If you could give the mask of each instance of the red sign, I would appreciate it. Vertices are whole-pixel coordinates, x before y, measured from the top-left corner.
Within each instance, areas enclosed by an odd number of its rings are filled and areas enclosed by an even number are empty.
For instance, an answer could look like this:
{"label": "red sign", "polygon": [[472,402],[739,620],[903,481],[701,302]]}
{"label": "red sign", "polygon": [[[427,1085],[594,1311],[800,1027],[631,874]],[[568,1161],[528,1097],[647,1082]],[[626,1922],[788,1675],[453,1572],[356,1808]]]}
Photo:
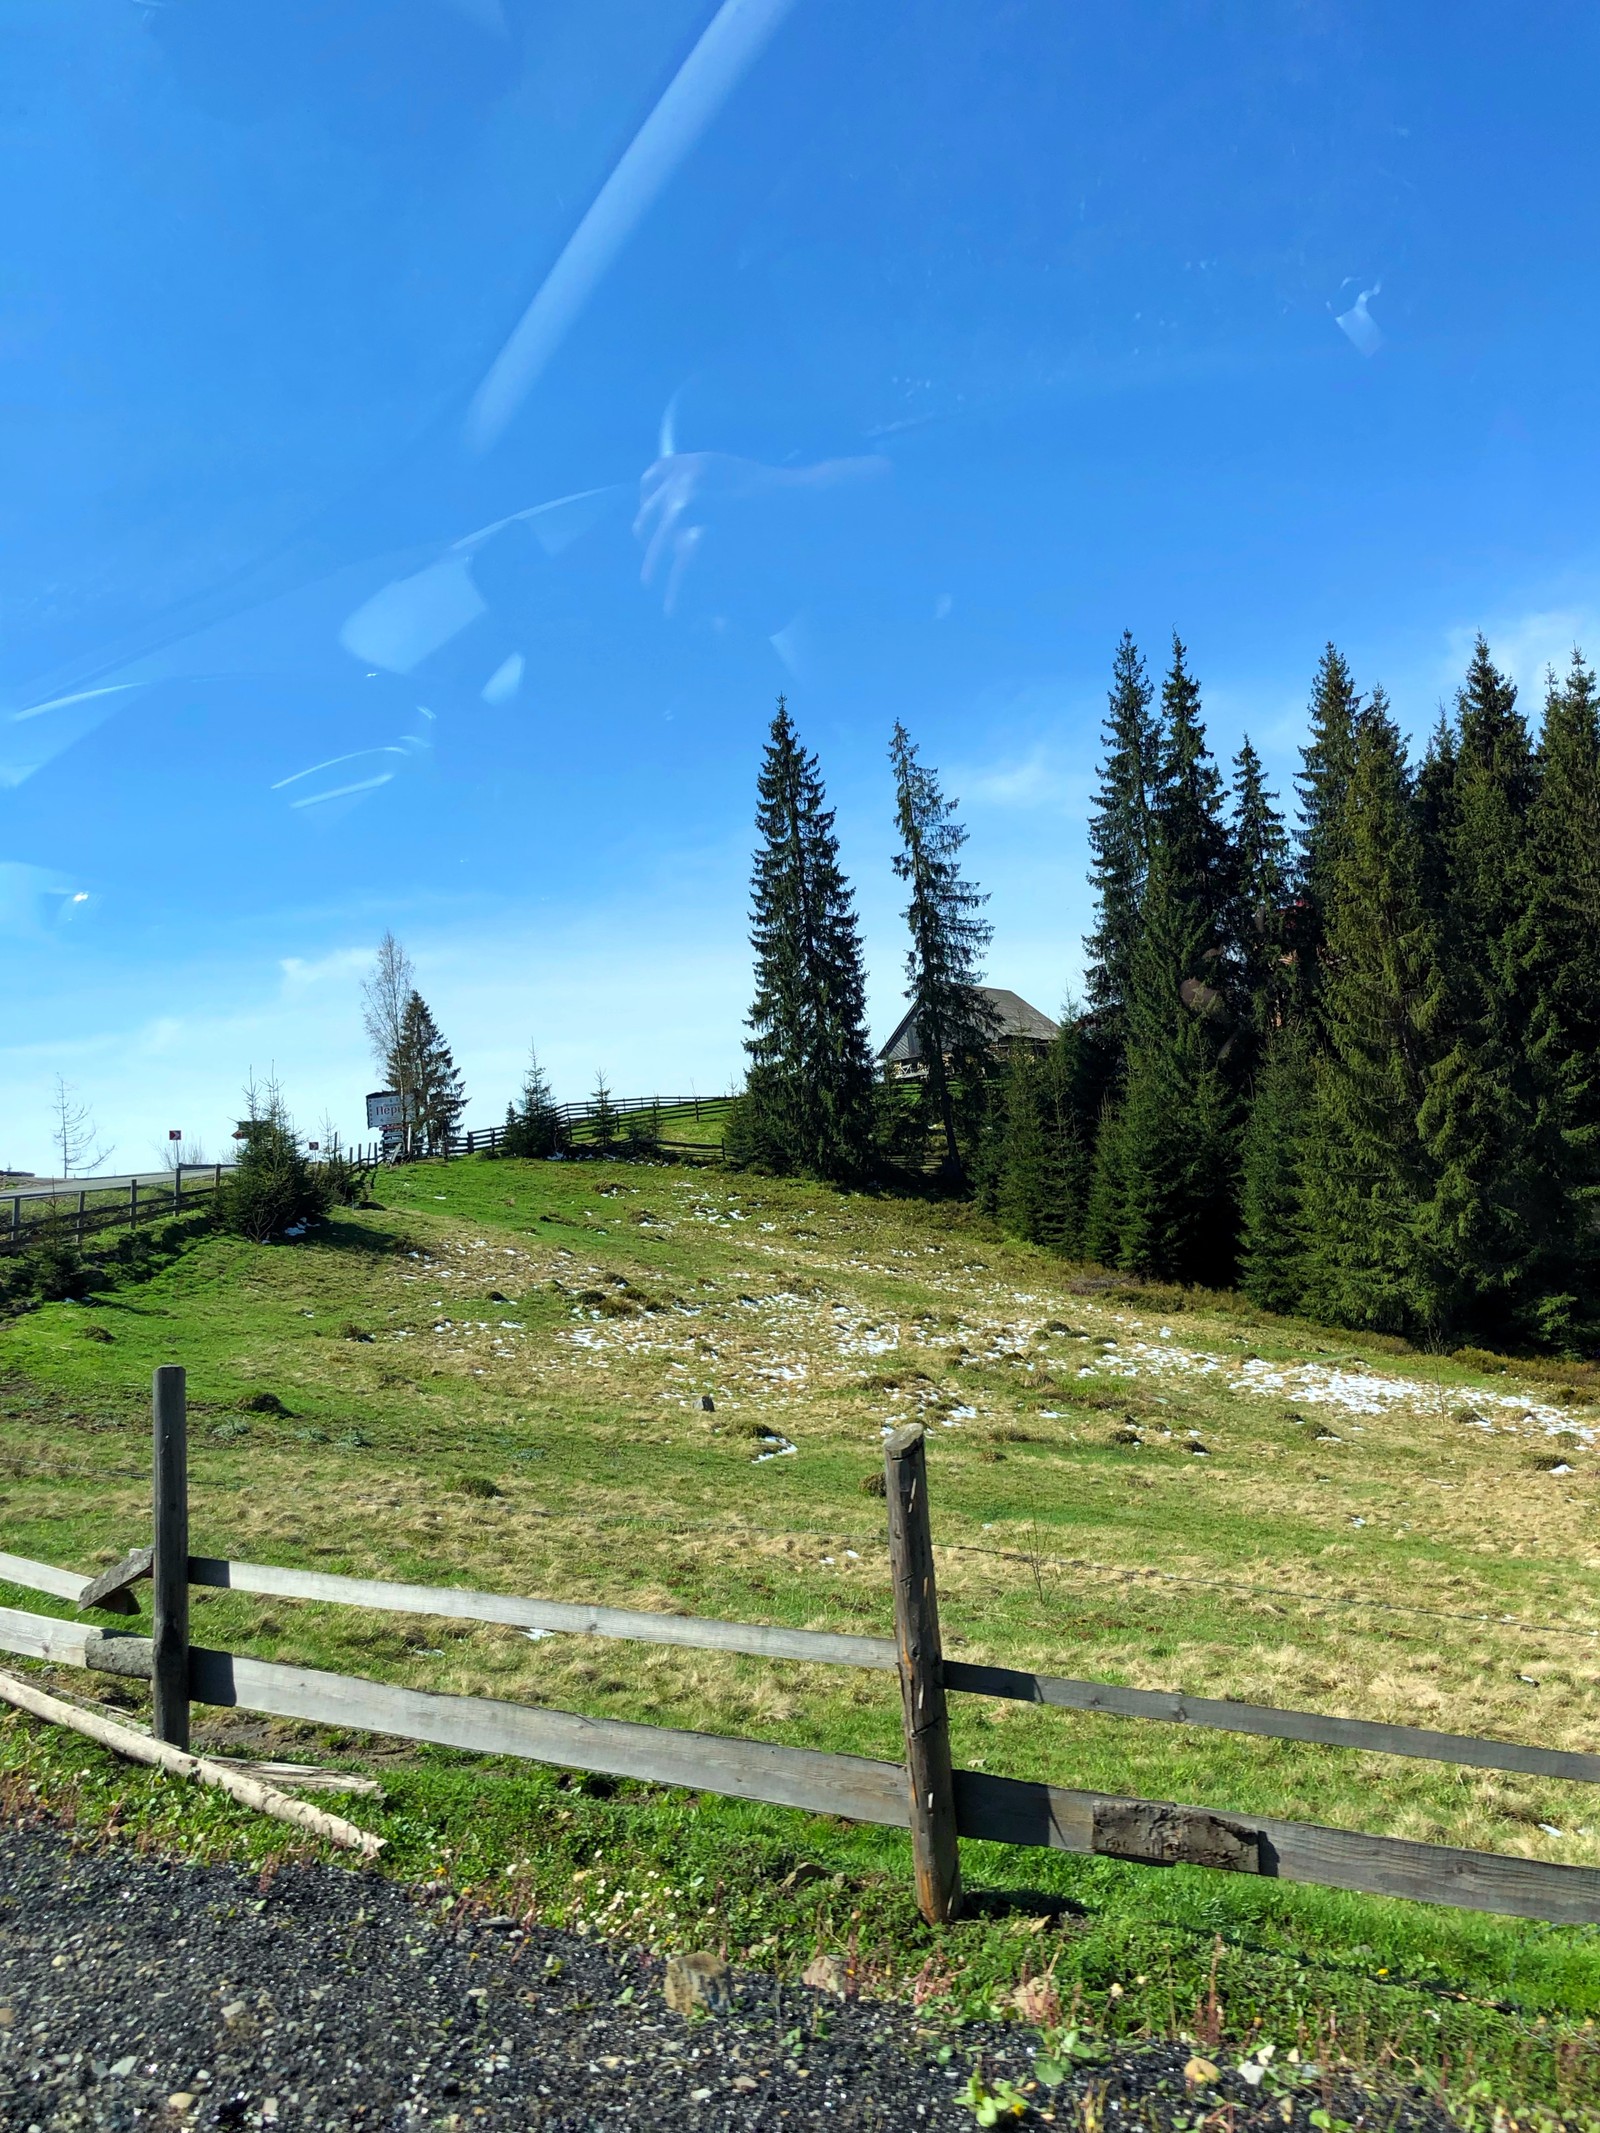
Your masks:
{"label": "red sign", "polygon": [[181,1129],[169,1129],[168,1137],[169,1141],[176,1142],[182,1140],[182,1134]]}

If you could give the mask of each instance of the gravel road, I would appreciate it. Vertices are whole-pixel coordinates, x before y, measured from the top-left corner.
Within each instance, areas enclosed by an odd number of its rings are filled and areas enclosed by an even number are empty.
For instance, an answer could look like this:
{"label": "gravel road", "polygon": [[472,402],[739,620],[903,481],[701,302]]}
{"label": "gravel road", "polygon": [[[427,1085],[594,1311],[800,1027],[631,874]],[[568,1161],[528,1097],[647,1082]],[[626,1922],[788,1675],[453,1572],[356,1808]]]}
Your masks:
{"label": "gravel road", "polygon": [[[117,1847],[74,1850],[58,1831],[36,1825],[0,1827],[0,2125],[9,2133],[78,2128],[485,2129],[738,2129],[871,2128],[880,2133],[975,2125],[974,2113],[955,2100],[979,2051],[988,2077],[1028,2078],[1028,2034],[1020,2029],[963,2030],[949,2065],[940,2066],[910,2010],[871,2001],[840,2002],[763,1976],[736,1977],[726,2010],[688,2019],[666,2008],[660,1962],[635,1950],[493,1919],[452,1920],[434,1897],[369,1874],[319,1866],[288,1867],[266,1881],[234,1868],[172,1864]],[[1129,2052],[1035,2101],[1063,2124],[1174,2126],[1195,2119],[1182,2077],[1183,2049]],[[1307,2128],[1313,2092],[1284,2117],[1282,2099],[1249,2088],[1225,2076],[1237,2127]],[[1354,2123],[1444,2133],[1441,2115],[1389,2099],[1381,2109],[1345,2095],[1338,2112]],[[1076,2105],[1089,2088],[1102,2092],[1098,2111]]]}

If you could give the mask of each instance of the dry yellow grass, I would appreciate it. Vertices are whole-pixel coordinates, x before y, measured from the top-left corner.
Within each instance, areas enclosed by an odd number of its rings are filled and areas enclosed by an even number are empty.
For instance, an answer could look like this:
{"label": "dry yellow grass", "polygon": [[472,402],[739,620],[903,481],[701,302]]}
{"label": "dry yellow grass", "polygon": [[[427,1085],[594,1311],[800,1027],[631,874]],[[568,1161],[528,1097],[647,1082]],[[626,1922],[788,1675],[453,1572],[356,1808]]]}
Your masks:
{"label": "dry yellow grass", "polygon": [[[570,1598],[882,1631],[889,1616],[879,1502],[861,1492],[886,1429],[913,1418],[929,1425],[940,1588],[952,1650],[1047,1670],[1587,1748],[1600,1732],[1594,1409],[1556,1400],[1549,1380],[1492,1374],[1250,1314],[1230,1300],[1133,1293],[991,1236],[951,1209],[629,1167],[459,1164],[390,1184],[407,1207],[352,1220],[342,1242],[266,1252],[215,1242],[130,1301],[108,1346],[83,1344],[71,1307],[52,1307],[0,1335],[0,1356],[56,1411],[133,1401],[153,1359],[188,1359],[195,1398],[194,1544],[208,1551]],[[994,1768],[1238,1804],[1561,1859],[1600,1859],[1586,1798],[1573,1789],[1000,1706],[961,1706],[962,1745]],[[227,1599],[206,1603],[220,1628],[270,1648],[405,1680],[892,1752],[893,1702],[872,1678],[401,1621]],[[0,1420],[0,1518],[12,1544],[64,1561],[104,1560],[144,1532],[147,1495],[135,1442],[33,1426],[20,1413]],[[271,1390],[291,1412],[228,1437],[239,1396]],[[463,1472],[494,1482],[496,1497],[462,1494]]]}

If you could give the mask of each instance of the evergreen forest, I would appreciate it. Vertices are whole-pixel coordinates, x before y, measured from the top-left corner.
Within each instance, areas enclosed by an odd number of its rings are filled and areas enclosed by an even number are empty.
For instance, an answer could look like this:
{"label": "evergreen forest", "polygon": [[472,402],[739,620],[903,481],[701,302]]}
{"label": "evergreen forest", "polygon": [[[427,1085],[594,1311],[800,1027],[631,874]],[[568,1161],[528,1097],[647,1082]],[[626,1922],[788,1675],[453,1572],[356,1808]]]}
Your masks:
{"label": "evergreen forest", "polygon": [[1262,1307],[1422,1340],[1580,1349],[1600,1336],[1600,689],[1580,653],[1548,683],[1536,726],[1482,639],[1419,759],[1413,760],[1381,688],[1362,691],[1332,644],[1317,664],[1295,793],[1281,805],[1247,739],[1225,775],[1208,747],[1198,682],[1177,639],[1158,687],[1128,634],[1117,646],[1089,834],[1094,905],[1083,992],[1047,1048],[996,1046],[978,988],[990,931],[960,860],[965,831],[902,726],[890,743],[909,943],[906,987],[924,1061],[915,1083],[873,1083],[859,934],[818,769],[780,701],[762,770],[753,910],[757,976],[747,1092],[729,1136],[732,1159],[849,1182],[913,1170],[970,1193],[1018,1237],[1145,1278],[1243,1290]]}

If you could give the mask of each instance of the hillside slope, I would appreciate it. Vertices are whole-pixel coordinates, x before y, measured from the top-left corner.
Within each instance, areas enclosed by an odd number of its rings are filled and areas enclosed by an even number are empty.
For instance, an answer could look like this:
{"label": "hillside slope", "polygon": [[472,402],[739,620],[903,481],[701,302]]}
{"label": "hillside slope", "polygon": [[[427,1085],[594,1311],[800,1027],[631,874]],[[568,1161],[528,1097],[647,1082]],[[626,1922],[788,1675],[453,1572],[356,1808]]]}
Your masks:
{"label": "hillside slope", "polygon": [[[1585,1387],[1492,1374],[1257,1316],[1231,1300],[1127,1288],[995,1238],[963,1210],[648,1166],[477,1161],[386,1174],[382,1208],[342,1217],[312,1241],[264,1249],[209,1237],[156,1279],[89,1307],[49,1306],[0,1330],[1,1545],[86,1570],[140,1540],[148,1521],[144,1409],[151,1366],[178,1360],[190,1369],[195,1549],[377,1575],[817,1626],[882,1631],[890,1619],[880,1502],[867,1492],[884,1430],[916,1416],[931,1426],[931,1496],[947,1645],[965,1658],[1591,1748],[1598,1709],[1594,1416]],[[1217,1931],[1238,1977],[1229,2024],[1338,2021],[1358,2057],[1388,2051],[1460,2074],[1464,2055],[1528,2093],[1600,2096],[1584,2022],[1600,2004],[1595,1936],[1304,1890],[972,1846],[973,1885],[1082,1907],[1078,1930],[1049,1940],[1058,1980],[1076,1979],[1104,2021],[1167,2030],[1192,2019]],[[1585,1788],[956,1698],[957,1760],[1010,1774],[1559,1859],[1600,1862],[1600,1825]],[[526,1697],[577,1709],[893,1756],[899,1715],[889,1680],[204,1594],[197,1636],[421,1686]],[[810,1904],[801,1933],[853,1930],[887,1978],[931,1953],[983,1992],[1046,1946],[993,1921],[932,1937],[910,1921],[900,1837],[834,1830],[830,1855],[873,1875],[853,1925]],[[795,1947],[795,1905],[739,1896],[728,1873],[718,1916],[757,1960]],[[704,1805],[705,1843],[813,1843],[803,1818]],[[692,1939],[710,1896],[667,1907],[637,1891],[612,1919]],[[583,1905],[568,1861],[523,1862],[553,1906]],[[1540,2052],[1538,2023],[1572,2030],[1566,2059]],[[648,1853],[654,1810],[641,1803],[631,1826]]]}

